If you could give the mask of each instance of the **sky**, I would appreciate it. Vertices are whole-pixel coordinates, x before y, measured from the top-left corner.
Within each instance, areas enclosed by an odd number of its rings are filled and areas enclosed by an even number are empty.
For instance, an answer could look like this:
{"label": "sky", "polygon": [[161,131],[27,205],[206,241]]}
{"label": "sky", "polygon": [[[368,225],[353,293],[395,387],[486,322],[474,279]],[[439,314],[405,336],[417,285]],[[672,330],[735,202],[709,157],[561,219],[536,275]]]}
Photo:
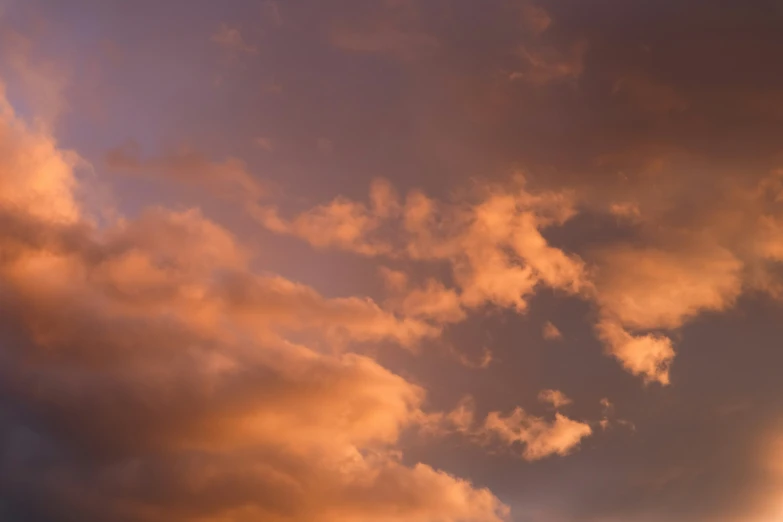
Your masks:
{"label": "sky", "polygon": [[778,0],[136,0],[0,0],[0,520],[26,522],[775,522],[783,520],[783,111],[783,3]]}

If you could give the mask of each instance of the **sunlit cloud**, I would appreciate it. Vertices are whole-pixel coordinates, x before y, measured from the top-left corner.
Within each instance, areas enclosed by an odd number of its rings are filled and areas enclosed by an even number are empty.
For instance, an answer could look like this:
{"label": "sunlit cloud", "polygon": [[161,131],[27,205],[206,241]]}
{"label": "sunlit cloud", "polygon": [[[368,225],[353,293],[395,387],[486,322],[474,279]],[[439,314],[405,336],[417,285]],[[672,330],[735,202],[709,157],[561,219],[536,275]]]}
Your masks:
{"label": "sunlit cloud", "polygon": [[583,2],[272,1],[132,3],[86,6],[31,0],[0,8],[0,520],[59,522],[504,522],[585,520],[611,522],[768,522],[782,515],[780,314],[783,301],[783,158],[779,152],[783,77],[774,65],[783,50],[775,9],[765,3]]}

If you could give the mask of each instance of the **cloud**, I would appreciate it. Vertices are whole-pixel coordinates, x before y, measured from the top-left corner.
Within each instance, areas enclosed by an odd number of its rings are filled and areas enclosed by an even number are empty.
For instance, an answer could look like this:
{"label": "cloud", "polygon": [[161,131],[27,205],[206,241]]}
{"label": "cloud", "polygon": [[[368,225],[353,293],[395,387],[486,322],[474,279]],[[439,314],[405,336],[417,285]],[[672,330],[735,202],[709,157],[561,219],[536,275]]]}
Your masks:
{"label": "cloud", "polygon": [[612,203],[609,208],[610,213],[620,219],[633,222],[639,219],[641,213],[637,204],[628,202],[624,202],[620,203]]}
{"label": "cloud", "polygon": [[719,248],[668,250],[619,246],[606,252],[602,260],[597,278],[597,301],[605,313],[616,318],[624,325],[639,329],[660,328],[678,328],[686,320],[704,311],[720,311],[731,307],[742,290],[742,263],[729,251]]}
{"label": "cloud", "polygon": [[642,335],[633,335],[629,333],[616,323],[609,321],[602,321],[597,326],[599,336],[606,344],[610,353],[632,374],[640,376],[647,382],[656,382],[667,386],[670,382],[669,370],[675,355],[671,340],[664,336],[650,334]]}
{"label": "cloud", "polygon": [[538,400],[543,403],[551,405],[553,408],[558,409],[564,406],[570,405],[573,401],[560,391],[548,389],[540,392],[538,396]]}
{"label": "cloud", "polygon": [[380,55],[407,62],[425,59],[436,53],[440,47],[440,41],[425,30],[419,20],[419,6],[412,2],[389,2],[380,3],[378,8],[354,17],[333,22],[328,35],[329,41],[333,47],[351,53]]}
{"label": "cloud", "polygon": [[375,236],[381,225],[381,218],[364,204],[342,198],[338,198],[327,204],[321,205],[301,214],[291,221],[286,221],[280,217],[277,209],[260,207],[253,211],[253,215],[260,223],[273,232],[295,235],[305,240],[314,246],[323,248],[335,247],[371,256],[390,251],[391,247],[386,240]]}
{"label": "cloud", "polygon": [[545,340],[554,341],[561,340],[563,336],[559,329],[551,322],[547,321],[544,325],[542,329],[542,335]]}
{"label": "cloud", "polygon": [[295,235],[318,247],[335,247],[369,256],[383,256],[432,263],[447,261],[450,265],[457,289],[430,285],[429,291],[415,290],[410,303],[424,299],[446,299],[438,306],[448,306],[447,317],[452,320],[460,316],[459,308],[475,309],[490,304],[522,311],[539,284],[574,294],[582,293],[589,285],[581,259],[549,245],[542,234],[543,229],[566,222],[573,213],[568,195],[560,193],[531,193],[525,190],[523,180],[517,179],[507,186],[488,186],[476,188],[482,199],[474,202],[448,202],[433,200],[421,192],[411,191],[402,203],[392,187],[382,180],[372,184],[370,205],[340,197],[301,213],[289,221],[281,217],[275,208],[259,208],[255,215],[265,227],[275,232]]}
{"label": "cloud", "polygon": [[402,301],[401,306],[402,313],[407,316],[430,318],[439,323],[461,322],[467,315],[461,305],[460,297],[454,290],[446,288],[442,283],[432,279],[427,281],[424,287],[410,290]]}
{"label": "cloud", "polygon": [[331,44],[342,50],[358,53],[371,53],[386,54],[408,60],[431,54],[438,49],[438,41],[433,37],[423,33],[405,31],[397,28],[380,26],[376,28],[353,28],[343,27],[333,30],[330,36]]}
{"label": "cloud", "polygon": [[523,46],[519,49],[519,55],[522,61],[520,69],[510,73],[509,79],[513,81],[521,81],[536,86],[546,86],[551,84],[577,80],[582,74],[584,70],[584,58],[588,48],[585,43],[576,43],[566,52],[562,52],[553,48],[543,47],[538,48]]}
{"label": "cloud", "polygon": [[37,52],[38,45],[34,40],[23,35],[9,27],[4,26],[0,40],[2,47],[0,54],[0,65],[3,65],[6,76],[5,81],[11,81],[17,85],[20,97],[36,109],[36,124],[52,128],[60,117],[68,108],[64,94],[69,82],[69,72],[59,63],[40,59]]}
{"label": "cloud", "polygon": [[[156,178],[171,179],[182,183],[198,185],[210,191],[211,194],[234,200],[249,202],[255,202],[268,192],[261,182],[248,172],[248,168],[244,161],[233,157],[220,161],[212,161],[193,148],[183,147],[167,151],[160,155],[146,158],[142,157],[141,148],[136,142],[131,141],[108,151],[104,158],[108,166],[119,171]],[[266,150],[271,150],[272,143],[267,140],[256,144]]]}
{"label": "cloud", "polygon": [[498,522],[507,519],[508,509],[490,492],[423,464],[403,465],[396,449],[400,434],[420,416],[425,391],[359,353],[332,351],[334,337],[349,343],[395,340],[407,343],[430,329],[425,324],[389,313],[368,298],[326,298],[310,287],[270,274],[259,275],[250,270],[252,258],[232,234],[194,210],[149,209],[136,219],[117,219],[99,227],[82,216],[88,214],[74,195],[78,188],[70,154],[60,150],[49,134],[28,128],[3,101],[0,122],[0,296],[2,438],[12,442],[17,451],[1,453],[0,482],[11,509],[36,519],[61,519],[64,512],[80,520],[191,521],[197,518],[235,522],[257,519],[287,521],[378,520],[392,522],[419,520]]}
{"label": "cloud", "polygon": [[[582,440],[592,434],[592,430],[588,424],[573,420],[557,412],[553,421],[531,415],[518,407],[506,416],[497,411],[490,411],[482,423],[476,423],[475,401],[469,396],[462,399],[452,412],[421,415],[417,421],[424,432],[439,436],[455,432],[485,446],[499,443],[507,448],[522,444],[521,457],[528,461],[536,461],[556,455],[563,456],[570,454],[578,448]],[[538,397],[547,400],[556,399],[561,407],[571,402],[559,392],[544,389]]]}
{"label": "cloud", "polygon": [[267,152],[272,152],[275,148],[274,142],[270,138],[264,137],[257,137],[253,142],[257,147]]}
{"label": "cloud", "polygon": [[[624,217],[618,226],[632,227],[637,241],[614,241],[586,252],[587,260],[549,243],[544,233],[571,221],[589,194],[560,191],[528,191],[523,178],[515,178],[505,183],[472,185],[469,195],[441,201],[414,189],[402,198],[387,182],[375,181],[368,203],[340,197],[287,219],[275,209],[259,208],[260,223],[275,232],[295,235],[315,246],[338,248],[368,256],[424,265],[443,263],[450,268],[450,276],[427,280],[423,284],[412,284],[406,274],[385,274],[395,305],[403,314],[427,320],[436,325],[456,323],[490,305],[524,314],[532,297],[543,287],[592,301],[599,317],[595,330],[607,349],[628,371],[650,382],[668,383],[675,350],[669,335],[649,331],[674,331],[699,314],[729,310],[746,288],[760,289],[771,295],[783,295],[772,266],[779,258],[778,230],[783,229],[773,210],[747,219],[745,231],[717,212],[693,215],[693,229],[678,223],[683,216],[659,201],[654,205],[637,194],[620,199],[622,205],[607,202],[601,211]],[[780,190],[772,176],[761,186],[739,189],[725,205],[744,210],[751,217],[762,196],[774,199]],[[543,335],[550,341],[559,338],[554,325],[544,327]],[[673,192],[687,188],[671,184],[665,189]]]}
{"label": "cloud", "polygon": [[6,99],[0,83],[0,206],[10,209],[18,208],[23,210],[33,218],[65,224],[75,222],[82,216],[74,192],[76,182],[71,172],[79,161],[77,154],[58,150],[56,143],[50,136],[37,134],[16,117]]}
{"label": "cloud", "polygon": [[265,0],[263,3],[263,8],[264,14],[270,18],[277,26],[283,26],[283,19],[277,2],[273,0]]}
{"label": "cloud", "polygon": [[603,317],[597,327],[600,336],[607,344],[609,352],[617,358],[628,371],[649,381],[656,381],[664,385],[669,383],[669,369],[675,354],[671,340],[665,336],[648,334],[634,335],[627,330],[678,329],[688,320],[705,311],[721,311],[731,308],[743,289],[743,263],[729,251],[719,247],[705,247],[695,244],[683,249],[662,249],[619,246],[603,252],[596,281],[596,301]]}
{"label": "cloud", "polygon": [[457,405],[454,409],[449,412],[432,412],[420,415],[416,420],[420,431],[426,434],[438,437],[442,437],[455,432],[470,437],[475,437],[476,432],[475,425],[476,407],[475,400],[471,395],[466,395],[460,399]]}
{"label": "cloud", "polygon": [[522,5],[521,11],[522,13],[522,22],[524,26],[536,36],[540,35],[548,29],[552,23],[552,19],[547,11],[542,7],[526,2]]}
{"label": "cloud", "polygon": [[556,412],[554,422],[548,422],[543,419],[528,414],[520,408],[516,408],[508,416],[504,416],[498,412],[491,412],[487,417],[484,423],[483,429],[485,433],[492,436],[509,445],[517,443],[525,444],[521,455],[525,459],[531,461],[542,459],[554,455],[565,456],[578,447],[582,439],[592,434],[592,430],[588,424],[575,421]]}
{"label": "cloud", "polygon": [[258,51],[257,47],[246,42],[237,28],[229,26],[225,23],[221,23],[216,32],[211,35],[210,40],[225,51],[236,54],[256,54]]}
{"label": "cloud", "polygon": [[390,268],[382,266],[378,271],[382,279],[387,290],[395,293],[404,291],[408,285],[408,277],[406,273],[402,271],[390,269]]}

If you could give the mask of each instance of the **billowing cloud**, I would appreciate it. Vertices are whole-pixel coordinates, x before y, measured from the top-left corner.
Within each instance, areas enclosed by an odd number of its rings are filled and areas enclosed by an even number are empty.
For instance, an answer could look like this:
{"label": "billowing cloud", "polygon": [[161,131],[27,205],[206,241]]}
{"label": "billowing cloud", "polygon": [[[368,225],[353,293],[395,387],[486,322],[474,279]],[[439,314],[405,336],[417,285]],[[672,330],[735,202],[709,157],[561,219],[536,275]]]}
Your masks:
{"label": "billowing cloud", "polygon": [[782,71],[772,65],[783,55],[779,2],[499,1],[495,2],[391,0],[341,2],[242,0],[231,2],[28,2],[4,2],[0,20],[0,71],[7,90],[0,113],[0,520],[68,522],[364,522],[591,521],[766,522],[782,514],[779,461],[783,352],[777,348],[783,287]]}
{"label": "billowing cloud", "polygon": [[10,105],[3,95],[0,99],[0,116],[2,123],[0,130],[0,204],[7,209],[22,208],[33,218],[61,223],[72,223],[79,219],[80,213],[73,191],[76,185],[71,172],[79,158],[74,153],[61,153],[56,147],[55,141],[49,136],[41,136],[29,131],[21,121],[16,118]]}
{"label": "billowing cloud", "polygon": [[670,381],[669,370],[675,355],[671,340],[664,336],[651,334],[639,335],[633,335],[629,333],[619,325],[610,321],[603,321],[597,327],[600,338],[606,343],[609,353],[618,359],[625,368],[632,374],[642,376],[646,382],[657,382],[666,386]]}
{"label": "billowing cloud", "polygon": [[430,318],[440,323],[460,322],[467,315],[461,305],[459,296],[453,289],[448,289],[440,282],[430,279],[423,288],[411,290],[404,298],[401,304],[401,308],[406,316]]}
{"label": "billowing cloud", "polygon": [[602,253],[596,277],[595,300],[603,317],[597,326],[599,337],[606,343],[608,351],[631,373],[642,376],[648,382],[655,381],[665,385],[669,383],[669,370],[675,356],[672,340],[664,335],[645,332],[649,330],[675,330],[700,313],[724,311],[732,307],[743,290],[743,263],[730,251],[718,246],[705,246],[694,244],[684,248],[675,243],[666,248],[644,248],[617,246]]}
{"label": "billowing cloud", "polygon": [[422,464],[403,466],[394,449],[402,431],[420,415],[424,391],[365,356],[350,353],[330,354],[316,345],[336,339],[350,343],[388,339],[409,343],[432,328],[413,319],[399,318],[366,298],[326,298],[311,288],[274,275],[257,275],[250,270],[250,256],[232,234],[194,210],[177,212],[155,207],[136,219],[120,220],[98,227],[87,220],[77,198],[72,155],[61,150],[50,136],[28,128],[4,101],[0,115],[0,213],[5,224],[0,231],[0,278],[3,343],[2,399],[15,405],[3,424],[4,436],[14,441],[30,432],[36,442],[10,460],[4,455],[0,483],[14,501],[9,507],[44,519],[64,509],[81,520],[187,521],[207,519],[233,521],[423,520],[497,522],[505,519],[509,510],[487,490]]}
{"label": "billowing cloud", "polygon": [[378,181],[373,184],[370,205],[342,198],[306,211],[290,220],[283,219],[274,208],[256,208],[255,214],[264,226],[275,232],[296,235],[318,247],[337,247],[370,256],[382,255],[420,262],[450,262],[457,288],[449,290],[432,281],[425,290],[415,290],[409,299],[409,307],[426,299],[439,302],[438,306],[448,308],[443,318],[448,321],[461,317],[460,306],[473,309],[491,304],[523,311],[527,306],[527,298],[534,294],[538,285],[544,285],[570,293],[579,293],[589,286],[583,263],[580,259],[548,244],[542,233],[542,229],[565,222],[573,213],[568,195],[555,193],[533,194],[524,189],[524,180],[516,179],[509,187],[493,186],[479,188],[484,198],[474,203],[437,201],[418,191],[411,191],[403,204],[387,182]]}
{"label": "billowing cloud", "polygon": [[720,311],[731,307],[742,289],[741,269],[743,264],[730,252],[720,248],[708,249],[687,249],[669,251],[651,248],[641,249],[619,247],[607,253],[601,264],[597,285],[597,301],[605,313],[627,326],[641,329],[664,328],[678,328],[685,321],[704,311]]}
{"label": "billowing cloud", "polygon": [[491,412],[485,421],[484,426],[485,433],[497,438],[503,442],[510,445],[518,443],[525,444],[521,456],[527,460],[537,460],[553,455],[567,455],[578,447],[582,439],[590,435],[593,431],[588,424],[576,421],[556,412],[554,422],[548,422],[541,418],[530,415],[520,408],[516,408],[509,415],[505,416],[498,412]]}
{"label": "billowing cloud", "polygon": [[340,198],[311,210],[290,222],[286,222],[280,218],[274,209],[259,208],[253,214],[268,228],[274,232],[292,234],[296,235],[319,247],[336,247],[343,248],[367,255],[375,255],[389,251],[390,246],[382,240],[375,241],[367,238],[380,227],[380,219],[363,205],[349,200]]}

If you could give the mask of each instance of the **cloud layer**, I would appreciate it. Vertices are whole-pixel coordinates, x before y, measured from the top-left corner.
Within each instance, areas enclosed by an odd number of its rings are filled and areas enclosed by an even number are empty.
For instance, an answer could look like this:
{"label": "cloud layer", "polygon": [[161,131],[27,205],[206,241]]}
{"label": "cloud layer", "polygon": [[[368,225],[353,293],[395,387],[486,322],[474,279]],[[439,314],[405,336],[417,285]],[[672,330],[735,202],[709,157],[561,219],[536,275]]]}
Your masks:
{"label": "cloud layer", "polygon": [[783,308],[783,184],[781,142],[780,4],[773,0],[751,2],[456,0],[133,2],[6,2],[0,12],[0,494],[0,519],[44,522],[299,522],[514,522],[599,521],[766,522],[781,514],[780,423],[783,413],[779,316]]}
{"label": "cloud layer", "polygon": [[233,235],[194,210],[176,211],[153,207],[138,217],[96,227],[78,201],[72,154],[61,151],[51,137],[28,127],[4,103],[0,128],[3,233],[0,241],[4,350],[3,400],[9,409],[4,435],[11,443],[0,476],[4,488],[19,505],[10,509],[31,509],[45,518],[65,508],[80,520],[407,520],[503,520],[508,509],[488,491],[423,464],[403,466],[393,449],[402,431],[418,417],[425,391],[363,355],[327,352],[330,344],[390,340],[407,345],[434,333],[432,327],[413,318],[400,318],[368,299],[323,297],[311,288],[274,275],[258,275],[249,270],[249,257]]}

